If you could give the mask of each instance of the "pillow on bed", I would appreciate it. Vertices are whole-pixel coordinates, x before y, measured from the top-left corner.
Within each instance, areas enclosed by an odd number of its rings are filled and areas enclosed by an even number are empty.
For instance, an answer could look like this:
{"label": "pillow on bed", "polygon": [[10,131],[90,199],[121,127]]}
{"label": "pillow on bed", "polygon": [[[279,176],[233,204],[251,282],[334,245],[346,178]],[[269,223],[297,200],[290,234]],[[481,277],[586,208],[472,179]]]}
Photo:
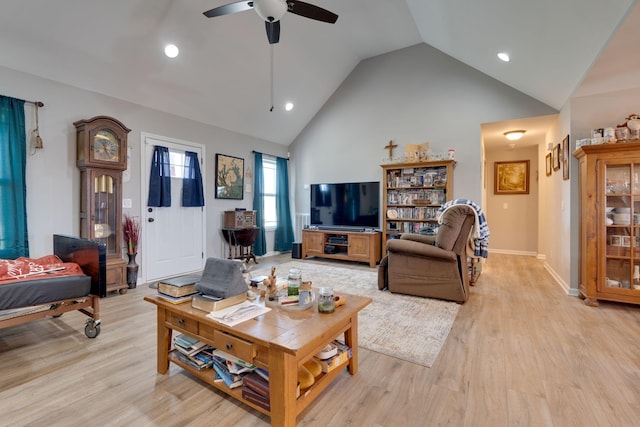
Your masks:
{"label": "pillow on bed", "polygon": [[49,255],[36,259],[21,257],[14,260],[0,260],[0,284],[10,283],[22,280],[27,280],[40,278],[46,274],[47,276],[56,275],[64,276],[84,274],[78,264],[72,263],[63,263],[56,255]]}

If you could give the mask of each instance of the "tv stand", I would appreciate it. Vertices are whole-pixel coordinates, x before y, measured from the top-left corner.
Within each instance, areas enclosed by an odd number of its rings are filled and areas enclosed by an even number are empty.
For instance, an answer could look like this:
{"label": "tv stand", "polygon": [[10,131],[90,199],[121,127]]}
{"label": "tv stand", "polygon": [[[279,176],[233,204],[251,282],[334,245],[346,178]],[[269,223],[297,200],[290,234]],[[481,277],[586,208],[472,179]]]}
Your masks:
{"label": "tv stand", "polygon": [[381,258],[381,233],[377,231],[347,231],[344,229],[304,229],[302,232],[302,258],[313,256],[322,258],[335,259],[368,263],[373,269]]}
{"label": "tv stand", "polygon": [[351,226],[326,226],[320,225],[315,228],[318,230],[340,231],[353,232],[364,232],[365,228],[363,227]]}

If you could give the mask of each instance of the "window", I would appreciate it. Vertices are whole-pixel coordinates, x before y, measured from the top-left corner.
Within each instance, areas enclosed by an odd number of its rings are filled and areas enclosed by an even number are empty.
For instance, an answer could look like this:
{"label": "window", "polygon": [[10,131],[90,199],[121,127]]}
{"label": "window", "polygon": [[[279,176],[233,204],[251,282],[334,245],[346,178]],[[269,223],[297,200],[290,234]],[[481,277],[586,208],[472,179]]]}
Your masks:
{"label": "window", "polygon": [[178,152],[170,150],[170,168],[171,178],[184,179],[184,156],[185,158],[184,152]]}
{"label": "window", "polygon": [[277,228],[276,202],[276,163],[275,159],[263,158],[264,195],[264,220],[266,228]]}

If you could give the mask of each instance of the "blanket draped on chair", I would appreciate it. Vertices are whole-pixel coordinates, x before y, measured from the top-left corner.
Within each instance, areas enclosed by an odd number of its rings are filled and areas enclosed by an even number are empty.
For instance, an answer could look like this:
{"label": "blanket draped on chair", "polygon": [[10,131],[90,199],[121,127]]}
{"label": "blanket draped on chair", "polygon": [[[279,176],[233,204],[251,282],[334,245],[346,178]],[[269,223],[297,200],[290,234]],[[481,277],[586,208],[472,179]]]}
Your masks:
{"label": "blanket draped on chair", "polygon": [[455,199],[449,201],[442,205],[438,212],[438,218],[442,218],[442,214],[449,208],[456,205],[468,205],[474,209],[476,216],[473,232],[474,256],[477,257],[488,258],[488,248],[490,233],[487,221],[483,212],[479,205],[474,202],[467,199]]}

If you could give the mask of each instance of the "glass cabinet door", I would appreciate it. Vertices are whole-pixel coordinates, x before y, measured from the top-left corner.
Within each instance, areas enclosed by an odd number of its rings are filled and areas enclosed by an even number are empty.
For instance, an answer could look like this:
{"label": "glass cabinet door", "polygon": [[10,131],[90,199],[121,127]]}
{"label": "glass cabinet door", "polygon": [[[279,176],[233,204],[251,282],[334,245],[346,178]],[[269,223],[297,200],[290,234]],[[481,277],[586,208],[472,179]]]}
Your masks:
{"label": "glass cabinet door", "polygon": [[116,233],[118,228],[116,223],[117,219],[117,208],[116,210],[117,192],[116,181],[111,175],[103,174],[94,177],[94,205],[93,207],[94,211],[93,215],[94,221],[93,231],[95,240],[106,244],[106,251],[107,255],[113,255],[116,251],[117,238]]}
{"label": "glass cabinet door", "polygon": [[604,220],[606,231],[606,242],[605,279],[597,285],[600,291],[613,292],[627,292],[640,291],[640,163],[634,164],[605,164],[605,205]]}

